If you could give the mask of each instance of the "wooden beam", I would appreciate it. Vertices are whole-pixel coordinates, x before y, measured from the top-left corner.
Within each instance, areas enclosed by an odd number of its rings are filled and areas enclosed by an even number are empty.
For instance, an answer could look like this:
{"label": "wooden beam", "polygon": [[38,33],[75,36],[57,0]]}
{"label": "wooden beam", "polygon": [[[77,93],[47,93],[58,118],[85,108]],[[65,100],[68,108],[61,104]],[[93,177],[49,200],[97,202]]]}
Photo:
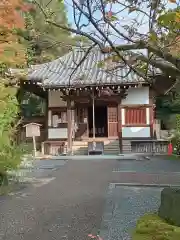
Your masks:
{"label": "wooden beam", "polygon": [[30,83],[30,84],[21,82],[20,84],[20,88],[21,88],[25,91],[30,92],[42,98],[43,98],[47,99],[48,93],[47,91],[44,91],[42,87],[36,84]]}
{"label": "wooden beam", "polygon": [[149,124],[123,124],[122,127],[151,127],[151,125]]}

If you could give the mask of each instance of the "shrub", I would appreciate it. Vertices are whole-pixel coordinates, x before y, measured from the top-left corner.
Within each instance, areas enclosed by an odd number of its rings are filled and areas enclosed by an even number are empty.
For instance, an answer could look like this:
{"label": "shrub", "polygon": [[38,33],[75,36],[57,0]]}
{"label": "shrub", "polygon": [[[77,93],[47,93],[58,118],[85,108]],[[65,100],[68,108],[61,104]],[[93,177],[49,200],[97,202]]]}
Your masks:
{"label": "shrub", "polygon": [[19,164],[21,160],[21,156],[23,152],[21,147],[16,145],[15,141],[14,140],[14,135],[16,134],[17,118],[18,113],[19,109],[16,97],[16,93],[17,89],[9,87],[6,87],[5,83],[2,78],[0,85],[0,185],[4,184],[8,184],[7,173],[8,170],[15,169]]}
{"label": "shrub", "polygon": [[174,152],[178,155],[180,155],[180,131],[174,131],[172,134],[172,136],[170,138],[172,144],[175,151]]}
{"label": "shrub", "polygon": [[176,149],[175,152],[175,153],[179,155],[180,153],[180,114],[177,114],[176,117],[175,131],[173,131],[171,138],[170,138],[174,148]]}
{"label": "shrub", "polygon": [[168,224],[165,220],[161,219],[158,215],[154,214],[148,214],[146,215],[145,215],[138,220],[136,227],[132,235],[132,240],[179,240],[180,238],[180,227],[178,227]]}

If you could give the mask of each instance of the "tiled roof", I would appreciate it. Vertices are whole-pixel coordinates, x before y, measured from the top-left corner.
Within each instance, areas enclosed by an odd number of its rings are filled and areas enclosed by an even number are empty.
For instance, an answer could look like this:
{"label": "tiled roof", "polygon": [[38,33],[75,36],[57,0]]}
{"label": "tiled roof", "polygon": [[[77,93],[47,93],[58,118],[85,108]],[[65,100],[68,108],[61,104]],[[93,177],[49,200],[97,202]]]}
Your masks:
{"label": "tiled roof", "polygon": [[[57,59],[51,62],[39,65],[33,66],[29,72],[28,78],[31,80],[38,81],[38,80],[42,81],[43,85],[46,87],[57,87],[83,85],[89,86],[94,85],[99,85],[122,84],[134,84],[139,83],[144,81],[132,71],[130,73],[128,68],[124,66],[115,70],[111,71],[107,71],[104,67],[104,65],[102,69],[97,64],[107,58],[107,55],[101,53],[99,49],[95,48],[88,54],[84,61],[82,60],[86,53],[88,48],[75,48],[69,53],[64,56]],[[111,63],[107,63],[107,67],[111,66]],[[77,65],[82,61],[82,65],[81,63],[78,68]]]}

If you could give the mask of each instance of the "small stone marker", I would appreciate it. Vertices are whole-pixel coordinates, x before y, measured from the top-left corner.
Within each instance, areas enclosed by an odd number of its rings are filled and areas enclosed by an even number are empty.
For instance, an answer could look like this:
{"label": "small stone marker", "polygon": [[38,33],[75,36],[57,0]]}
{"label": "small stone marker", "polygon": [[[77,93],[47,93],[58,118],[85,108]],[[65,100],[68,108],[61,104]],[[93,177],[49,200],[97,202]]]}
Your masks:
{"label": "small stone marker", "polygon": [[102,155],[104,152],[104,142],[100,142],[92,141],[94,142],[89,142],[88,145],[88,155]]}

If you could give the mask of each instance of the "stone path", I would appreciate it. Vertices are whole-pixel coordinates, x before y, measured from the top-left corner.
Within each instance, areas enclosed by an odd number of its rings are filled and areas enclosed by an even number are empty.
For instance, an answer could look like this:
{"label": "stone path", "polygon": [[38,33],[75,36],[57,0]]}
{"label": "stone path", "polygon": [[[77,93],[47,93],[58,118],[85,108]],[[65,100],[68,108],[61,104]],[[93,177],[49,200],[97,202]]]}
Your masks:
{"label": "stone path", "polygon": [[[130,235],[137,218],[146,211],[155,211],[158,207],[160,196],[161,187],[145,187],[144,184],[154,184],[158,185],[165,184],[180,184],[180,162],[176,161],[172,162],[168,161],[155,160],[151,161],[121,161],[95,158],[88,161],[76,160],[71,160],[62,164],[62,161],[51,161],[41,162],[37,168],[41,170],[42,175],[38,179],[52,179],[44,185],[42,184],[30,186],[21,192],[5,198],[0,198],[0,240],[23,240],[41,239],[45,240],[54,239],[83,240],[88,239],[88,234],[98,234],[100,232],[104,239],[120,240],[130,239]],[[133,184],[139,186],[132,186]]]}

